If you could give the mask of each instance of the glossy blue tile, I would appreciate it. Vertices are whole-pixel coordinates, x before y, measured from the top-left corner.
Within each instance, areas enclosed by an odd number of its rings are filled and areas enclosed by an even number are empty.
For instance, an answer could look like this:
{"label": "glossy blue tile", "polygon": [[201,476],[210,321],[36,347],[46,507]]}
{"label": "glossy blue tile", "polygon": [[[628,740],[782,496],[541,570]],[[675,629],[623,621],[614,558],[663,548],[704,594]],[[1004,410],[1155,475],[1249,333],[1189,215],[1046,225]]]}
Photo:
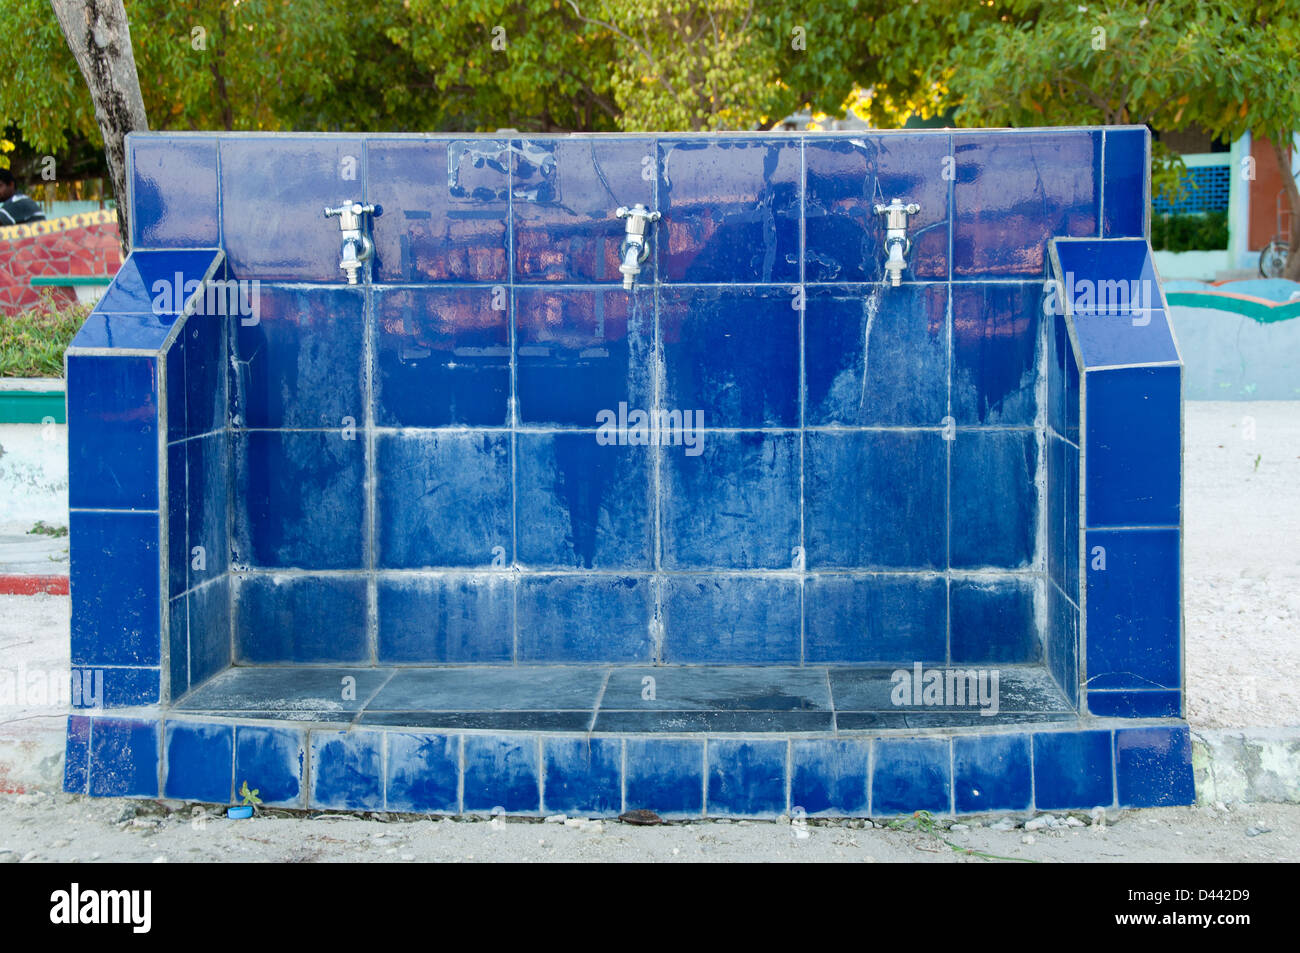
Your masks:
{"label": "glossy blue tile", "polygon": [[96,357],[69,355],[66,360],[69,475],[69,505],[75,508],[157,508],[159,496],[159,394],[156,359],[143,357]]}
{"label": "glossy blue tile", "polygon": [[311,731],[310,807],[344,810],[383,810],[384,780],[382,769],[383,731],[352,730],[344,732],[334,731]]}
{"label": "glossy blue tile", "polygon": [[188,444],[183,442],[169,445],[166,451],[167,466],[166,479],[167,508],[166,521],[168,544],[168,596],[173,597],[181,594],[187,587],[189,570],[188,521],[187,501],[188,495],[187,458],[189,454]]}
{"label": "glossy blue tile", "polygon": [[953,351],[952,388],[952,414],[959,425],[1033,426],[1037,415],[1037,391],[1043,288],[1041,281],[1022,283],[953,284],[952,289]]}
{"label": "glossy blue tile", "polygon": [[863,739],[847,740],[791,740],[790,808],[792,812],[801,807],[807,815],[866,815],[869,811],[869,765],[870,741]]}
{"label": "glossy blue tile", "polygon": [[626,740],[626,810],[652,810],[664,817],[697,817],[704,812],[704,742],[700,740],[654,739],[632,736]]}
{"label": "glossy blue tile", "polygon": [[[226,427],[229,402],[228,393],[229,362],[227,345],[228,323],[238,319],[224,318],[220,315],[192,314],[187,319],[178,340],[184,338],[186,436],[202,435]],[[169,428],[174,406],[168,402]]]}
{"label": "glossy blue tile", "polygon": [[[112,283],[96,305],[95,311],[115,315],[137,314],[159,317],[182,314],[189,300],[201,292],[203,281],[214,273],[223,253],[217,247],[185,250],[133,250],[117,272]],[[92,326],[85,337],[73,342],[74,346],[97,347],[127,346],[96,337]],[[152,345],[135,345],[160,349],[166,334],[164,330]]]}
{"label": "glossy blue tile", "polygon": [[169,619],[168,641],[169,647],[168,664],[169,686],[169,701],[176,701],[190,689],[189,670],[190,664],[189,649],[188,610],[189,596],[181,596],[170,600],[168,605]]}
{"label": "glossy blue tile", "polygon": [[1042,650],[1038,630],[1036,609],[1039,585],[1032,578],[1002,577],[990,580],[952,579],[950,593],[951,633],[951,660],[955,663],[1027,663],[1040,661]]}
{"label": "glossy blue tile", "polygon": [[91,718],[84,716],[70,716],[67,720],[63,790],[67,793],[78,794],[86,794],[89,774]]}
{"label": "glossy blue tile", "polygon": [[[739,138],[660,140],[659,204],[664,218],[655,226],[661,280],[669,282],[740,282],[791,283],[800,280],[799,262],[801,186],[801,150],[797,141]],[[728,182],[725,191],[718,190],[720,181]]]}
{"label": "glossy blue tile", "polygon": [[706,432],[699,455],[689,455],[686,448],[665,448],[662,452],[662,565],[669,569],[710,568],[790,568],[798,558],[799,537],[800,451],[798,433]]}
{"label": "glossy blue tile", "polygon": [[734,815],[750,817],[766,817],[786,813],[786,776],[787,744],[786,740],[742,741],[708,739],[708,780],[707,811],[708,815]]}
{"label": "glossy blue tile", "polygon": [[219,804],[231,803],[234,790],[232,779],[234,748],[234,726],[192,722],[169,721],[165,724],[166,776],[163,795],[170,798]]}
{"label": "glossy blue tile", "polygon": [[653,597],[651,579],[647,576],[621,576],[597,574],[569,575],[528,575],[520,580],[517,603],[518,661],[567,662],[602,661],[625,662],[651,662],[653,649],[650,633]]}
{"label": "glossy blue tile", "polygon": [[77,348],[109,348],[136,349],[152,351],[162,349],[177,320],[175,314],[167,313],[162,315],[110,313],[102,310],[97,310],[89,315],[71,342],[71,346]]}
{"label": "glossy blue tile", "polygon": [[1070,809],[1086,810],[1096,806],[1110,806],[1114,802],[1111,748],[1111,733],[1107,731],[1064,731],[1033,734],[1035,805],[1039,811]]}
{"label": "glossy blue tile", "polygon": [[947,587],[942,577],[914,575],[864,574],[809,575],[804,587],[805,636],[804,655],[806,662],[878,662],[885,663],[942,662],[947,656]]}
{"label": "glossy blue tile", "polygon": [[156,667],[108,667],[82,668],[74,666],[71,671],[72,685],[71,708],[119,708],[157,705],[160,699],[160,679],[161,669]]}
{"label": "glossy blue tile", "polygon": [[1193,804],[1195,799],[1191,746],[1189,728],[1181,726],[1123,729],[1115,731],[1115,769],[1119,804],[1124,807],[1156,807]]}
{"label": "glossy blue tile", "polygon": [[460,737],[453,735],[395,732],[386,732],[387,750],[385,775],[386,809],[390,811],[425,813],[434,812],[455,812],[459,810],[459,775]]}
{"label": "glossy blue tile", "polygon": [[[229,554],[228,531],[229,469],[229,442],[224,431],[186,441],[188,500],[186,514],[188,523],[187,542],[183,553],[188,576],[188,588],[192,588],[219,576],[227,570]],[[169,515],[174,522],[180,515],[174,508]]]}
{"label": "glossy blue tile", "polygon": [[1065,317],[1061,314],[1052,314],[1044,317],[1048,330],[1047,407],[1047,425],[1050,430],[1074,443],[1078,442],[1081,381],[1080,373]]}
{"label": "glossy blue tile", "polygon": [[543,742],[545,772],[543,786],[543,810],[548,813],[554,812],[588,816],[608,816],[620,814],[622,807],[622,739],[591,737],[580,738],[548,737]]}
{"label": "glossy blue tile", "polygon": [[161,621],[160,617],[159,522],[156,513],[89,512],[74,510],[70,511],[70,583],[73,594],[71,617],[71,662],[75,665],[109,665],[154,666],[160,663]]}
{"label": "glossy blue tile", "polygon": [[376,247],[375,280],[415,282],[506,282],[509,278],[507,229],[511,156],[507,141],[483,139],[414,141],[373,137],[367,140],[368,194],[372,203],[382,207],[383,213],[374,218],[373,234]]}
{"label": "glossy blue tile", "polygon": [[1144,236],[1145,212],[1148,201],[1146,175],[1149,167],[1148,152],[1149,131],[1145,128],[1106,128],[1105,132],[1102,219],[1102,236],[1107,238]]}
{"label": "glossy blue tile", "polygon": [[185,344],[187,335],[183,330],[171,344],[167,346],[164,361],[165,381],[164,385],[166,438],[169,443],[185,438],[190,434],[187,417],[187,393]]}
{"label": "glossy blue tile", "polygon": [[352,662],[368,659],[366,581],[362,575],[328,576],[257,574],[237,577],[235,596],[235,656],[239,664]]}
{"label": "glossy blue tile", "polygon": [[132,133],[127,144],[131,165],[131,219],[133,246],[148,248],[184,248],[219,246],[218,184],[217,179],[217,139]]}
{"label": "glossy blue tile", "polygon": [[322,569],[356,569],[364,567],[365,475],[365,435],[346,432],[254,431],[234,437],[235,482],[233,525],[235,560],[242,565],[275,568]]}
{"label": "glossy blue tile", "polygon": [[663,662],[669,663],[760,664],[797,663],[801,660],[801,586],[797,578],[708,575],[669,575],[662,583]]}
{"label": "glossy blue tile", "polygon": [[412,427],[466,426],[503,426],[509,422],[510,360],[508,297],[503,289],[426,287],[410,289],[379,289],[375,294],[374,358],[375,362],[375,422],[381,426]]}
{"label": "glossy blue tile", "polygon": [[1178,688],[1180,684],[1180,542],[1178,530],[1089,531],[1087,533],[1087,676],[1090,689]]}
{"label": "glossy blue tile", "polygon": [[198,685],[232,663],[232,636],[230,594],[230,575],[224,575],[187,593],[189,657],[189,680],[191,685]]}
{"label": "glossy blue tile", "polygon": [[805,280],[811,282],[846,281],[878,281],[884,261],[885,218],[874,211],[875,204],[888,204],[895,196],[904,204],[916,202],[921,209],[907,220],[910,246],[904,280],[946,279],[948,275],[948,205],[949,177],[943,175],[945,159],[951,154],[947,135],[926,134],[855,137],[851,139],[807,140],[805,145],[806,189],[805,212]]}
{"label": "glossy blue tile", "polygon": [[1181,395],[1179,367],[1112,369],[1087,374],[1086,405],[1086,500],[1088,527],[1163,525],[1179,525],[1181,513]]}
{"label": "glossy blue tile", "polygon": [[1048,547],[1047,558],[1049,578],[1074,599],[1078,600],[1078,532],[1080,501],[1080,489],[1078,480],[1079,449],[1050,431],[1045,440],[1048,453],[1047,468]]}
{"label": "glossy blue tile", "polygon": [[381,577],[377,583],[378,657],[380,662],[411,663],[456,663],[510,661],[514,652],[514,591],[516,584],[512,574],[504,571],[497,574],[450,575],[440,574],[430,577]]}
{"label": "glossy blue tile", "polygon": [[872,814],[876,816],[905,815],[922,810],[942,814],[951,813],[951,780],[950,743],[948,739],[879,739],[874,742],[874,765],[871,784]]}
{"label": "glossy blue tile", "polygon": [[1088,712],[1098,717],[1151,718],[1178,718],[1182,716],[1182,696],[1180,691],[1158,690],[1142,690],[1126,691],[1103,690],[1088,692]]}
{"label": "glossy blue tile", "polygon": [[301,729],[239,725],[235,727],[236,737],[234,786],[238,792],[246,781],[251,789],[257,789],[263,804],[269,807],[301,807],[303,803],[303,779],[306,763],[306,735]]}
{"label": "glossy blue tile", "polygon": [[1070,704],[1076,708],[1079,704],[1079,647],[1080,613],[1078,608],[1067,599],[1056,585],[1049,583],[1046,587],[1048,606],[1048,629],[1045,635],[1044,656],[1048,669],[1057,685],[1061,688]]}
{"label": "glossy blue tile", "polygon": [[157,797],[159,792],[159,723],[154,721],[127,719],[94,718],[91,725],[90,742],[90,769],[88,793],[96,797]]}
{"label": "glossy blue tile", "polygon": [[466,812],[488,813],[495,808],[501,808],[510,813],[536,812],[541,808],[539,783],[540,761],[537,736],[483,735],[472,734],[464,736],[463,807]]}
{"label": "glossy blue tile", "polygon": [[525,424],[595,428],[602,422],[602,412],[617,414],[625,403],[630,412],[650,410],[653,401],[652,358],[655,315],[652,291],[643,287],[631,295],[621,289],[609,290],[520,288],[515,290],[516,380],[519,420]]}
{"label": "glossy blue tile", "polygon": [[380,434],[376,440],[377,487],[375,496],[377,539],[376,565],[380,568],[475,567],[509,564],[513,558],[511,503],[511,439],[509,433],[493,432]]}
{"label": "glossy blue tile", "polygon": [[705,427],[795,427],[799,425],[799,311],[791,306],[798,303],[788,288],[766,289],[709,288],[705,289],[665,288],[660,295],[659,321],[663,352],[665,388],[662,402],[666,409],[702,412]]}
{"label": "glossy blue tile", "polygon": [[1032,793],[1030,737],[1024,734],[955,737],[953,741],[954,797],[956,813],[979,813],[997,811],[1022,811],[1031,807]]}
{"label": "glossy blue tile", "polygon": [[841,425],[937,426],[947,413],[948,337],[948,286],[931,284],[882,289],[868,286],[823,288],[811,287],[807,290],[804,333],[805,425]]}
{"label": "glossy blue tile", "polygon": [[1038,518],[1038,496],[1036,486],[1039,447],[1032,431],[959,431],[952,445],[951,488],[950,564],[953,568],[970,569],[993,567],[1004,569],[1028,568],[1033,560]]}

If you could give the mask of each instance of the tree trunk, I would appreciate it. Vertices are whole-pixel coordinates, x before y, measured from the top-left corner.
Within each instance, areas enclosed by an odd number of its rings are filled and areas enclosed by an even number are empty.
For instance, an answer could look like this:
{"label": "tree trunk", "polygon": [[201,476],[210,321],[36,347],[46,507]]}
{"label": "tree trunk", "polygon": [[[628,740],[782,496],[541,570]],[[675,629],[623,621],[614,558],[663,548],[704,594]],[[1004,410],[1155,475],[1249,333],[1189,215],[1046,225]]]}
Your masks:
{"label": "tree trunk", "polygon": [[1283,277],[1295,281],[1300,281],[1300,225],[1300,188],[1295,177],[1291,173],[1291,158],[1283,137],[1277,136],[1270,140],[1288,199],[1291,213],[1291,233],[1289,237],[1288,258]]}
{"label": "tree trunk", "polygon": [[92,96],[97,122],[104,140],[106,158],[117,203],[119,235],[123,257],[130,252],[130,230],[125,161],[125,135],[132,131],[149,129],[132,50],[128,20],[121,0],[50,0],[62,31]]}

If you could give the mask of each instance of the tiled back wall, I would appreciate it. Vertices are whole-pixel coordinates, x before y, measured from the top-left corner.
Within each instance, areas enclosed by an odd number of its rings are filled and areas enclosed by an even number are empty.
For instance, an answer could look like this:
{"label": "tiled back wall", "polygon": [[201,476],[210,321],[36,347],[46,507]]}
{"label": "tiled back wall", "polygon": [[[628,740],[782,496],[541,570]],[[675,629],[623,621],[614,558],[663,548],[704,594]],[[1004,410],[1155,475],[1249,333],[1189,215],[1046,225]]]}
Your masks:
{"label": "tiled back wall", "polygon": [[[1102,155],[1146,153],[1143,130],[1067,130],[809,137],[464,139],[409,137],[133,136],[137,242],[144,247],[223,246],[234,278],[262,280],[259,323],[231,323],[232,568],[236,662],[793,662],[1030,661],[1040,658],[1045,599],[1041,488],[1043,326],[1040,307],[1048,236],[1141,234],[1142,166],[1118,162],[1103,182]],[[702,450],[598,444],[597,413],[628,408],[703,412]],[[339,226],[320,211],[351,197],[378,204],[372,286],[341,285]],[[616,207],[641,202],[664,213],[634,295],[620,288]],[[918,201],[904,286],[880,290],[883,233],[873,203]]]}

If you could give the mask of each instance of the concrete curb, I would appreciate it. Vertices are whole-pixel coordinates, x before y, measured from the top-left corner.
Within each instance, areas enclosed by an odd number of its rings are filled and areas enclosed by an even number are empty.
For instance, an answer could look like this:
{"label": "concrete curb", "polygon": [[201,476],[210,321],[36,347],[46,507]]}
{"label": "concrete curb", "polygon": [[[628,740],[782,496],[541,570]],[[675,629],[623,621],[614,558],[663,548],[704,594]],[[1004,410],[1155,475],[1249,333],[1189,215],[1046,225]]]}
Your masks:
{"label": "concrete curb", "polygon": [[1192,730],[1193,766],[1198,804],[1265,803],[1300,803],[1300,728],[1256,728],[1252,729]]}
{"label": "concrete curb", "polygon": [[0,573],[0,595],[34,595],[40,593],[55,595],[68,595],[70,583],[68,575],[44,575],[4,574]]}

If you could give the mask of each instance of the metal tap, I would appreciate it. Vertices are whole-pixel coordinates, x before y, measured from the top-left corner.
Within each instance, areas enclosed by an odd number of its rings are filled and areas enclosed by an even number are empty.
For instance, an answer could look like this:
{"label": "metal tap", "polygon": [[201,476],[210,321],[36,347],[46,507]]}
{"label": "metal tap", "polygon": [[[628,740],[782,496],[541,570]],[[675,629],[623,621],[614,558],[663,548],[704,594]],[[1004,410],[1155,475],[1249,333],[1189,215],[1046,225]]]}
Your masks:
{"label": "metal tap", "polygon": [[874,205],[875,214],[886,214],[886,245],[887,258],[884,266],[893,287],[900,286],[902,273],[906,267],[905,255],[911,247],[906,232],[908,221],[908,216],[919,212],[920,207],[917,203],[902,204],[898,198],[894,198],[889,205],[879,204]]}
{"label": "metal tap", "polygon": [[325,217],[339,217],[342,236],[342,259],[339,267],[345,272],[348,285],[357,285],[357,275],[364,263],[372,257],[374,249],[373,242],[364,234],[362,215],[373,214],[376,208],[372,205],[348,200],[336,208],[325,207],[324,212]]}
{"label": "metal tap", "polygon": [[616,217],[627,220],[624,240],[620,248],[621,263],[618,270],[623,274],[623,287],[627,290],[632,290],[643,263],[648,259],[649,249],[645,241],[647,223],[653,223],[661,218],[661,212],[648,210],[643,204],[639,203],[630,208],[622,206],[616,210]]}

